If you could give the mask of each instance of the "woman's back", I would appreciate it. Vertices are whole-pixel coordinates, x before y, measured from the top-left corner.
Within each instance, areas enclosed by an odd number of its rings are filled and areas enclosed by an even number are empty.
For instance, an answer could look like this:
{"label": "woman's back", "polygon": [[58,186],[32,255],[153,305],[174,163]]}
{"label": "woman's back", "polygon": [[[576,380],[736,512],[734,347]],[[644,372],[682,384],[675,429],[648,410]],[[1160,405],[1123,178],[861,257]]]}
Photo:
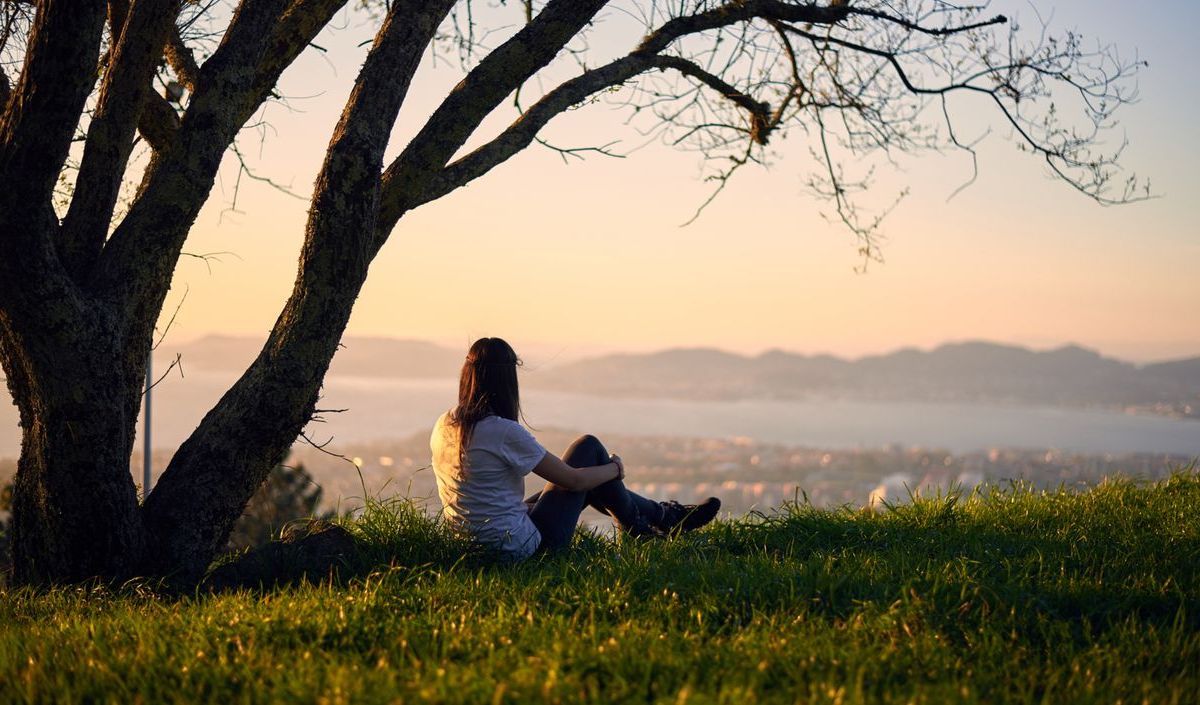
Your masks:
{"label": "woman's back", "polygon": [[[523,502],[525,477],[545,455],[545,449],[517,422],[494,415],[480,419],[473,428],[466,453],[461,453],[459,428],[451,422],[449,411],[438,418],[430,439],[433,467],[444,515],[451,526],[520,559],[532,555],[540,540],[539,533],[529,517]],[[466,467],[460,467],[464,458]]]}

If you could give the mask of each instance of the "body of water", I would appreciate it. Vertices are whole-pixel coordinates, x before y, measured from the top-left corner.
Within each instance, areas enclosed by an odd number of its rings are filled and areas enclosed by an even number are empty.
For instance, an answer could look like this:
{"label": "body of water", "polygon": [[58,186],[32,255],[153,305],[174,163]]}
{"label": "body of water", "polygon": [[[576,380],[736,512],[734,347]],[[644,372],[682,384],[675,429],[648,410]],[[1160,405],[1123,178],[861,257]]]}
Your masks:
{"label": "body of water", "polygon": [[[554,427],[588,432],[703,437],[745,436],[762,441],[832,449],[881,447],[890,444],[939,448],[958,453],[989,448],[1055,449],[1099,454],[1139,452],[1200,456],[1200,422],[1111,412],[987,404],[842,401],[700,401],[601,398],[567,393],[531,391],[522,398],[526,419],[535,429]],[[319,407],[349,409],[345,413],[325,414],[326,422],[309,425],[308,436],[320,443],[333,436],[333,448],[340,443],[401,437],[430,428],[436,417],[455,402],[456,381],[329,378]],[[227,373],[189,372],[186,378],[168,377],[154,391],[154,447],[171,448],[182,442],[234,378]],[[0,406],[0,457],[14,457],[20,452],[15,408]]]}

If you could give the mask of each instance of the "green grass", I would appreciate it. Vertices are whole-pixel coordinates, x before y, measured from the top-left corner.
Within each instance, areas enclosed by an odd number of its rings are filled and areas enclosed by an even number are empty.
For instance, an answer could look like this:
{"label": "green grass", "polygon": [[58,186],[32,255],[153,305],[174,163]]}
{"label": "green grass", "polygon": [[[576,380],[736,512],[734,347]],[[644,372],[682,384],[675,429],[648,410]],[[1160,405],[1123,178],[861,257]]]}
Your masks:
{"label": "green grass", "polygon": [[488,565],[406,504],[376,504],[353,528],[363,547],[344,583],[169,599],[139,588],[12,591],[0,597],[0,700],[7,702],[262,702],[332,703],[417,702],[906,703],[910,702],[1195,703],[1200,688],[1200,477],[1194,470],[1153,485],[1114,480],[1085,493],[1041,492],[1019,486],[964,498],[953,495],[925,499],[879,514],[790,506],[774,514],[725,523],[667,542],[619,544],[581,532],[571,554],[517,565]]}

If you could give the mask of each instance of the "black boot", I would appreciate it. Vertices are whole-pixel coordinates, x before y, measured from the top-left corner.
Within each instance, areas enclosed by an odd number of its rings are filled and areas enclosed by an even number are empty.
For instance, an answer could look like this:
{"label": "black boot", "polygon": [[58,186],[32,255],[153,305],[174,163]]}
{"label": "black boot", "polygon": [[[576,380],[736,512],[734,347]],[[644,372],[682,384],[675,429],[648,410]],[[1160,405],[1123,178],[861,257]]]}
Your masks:
{"label": "black boot", "polygon": [[719,511],[721,503],[717,497],[710,497],[698,505],[684,505],[674,501],[658,502],[662,508],[662,519],[654,526],[663,532],[671,534],[689,531],[702,527],[713,520]]}

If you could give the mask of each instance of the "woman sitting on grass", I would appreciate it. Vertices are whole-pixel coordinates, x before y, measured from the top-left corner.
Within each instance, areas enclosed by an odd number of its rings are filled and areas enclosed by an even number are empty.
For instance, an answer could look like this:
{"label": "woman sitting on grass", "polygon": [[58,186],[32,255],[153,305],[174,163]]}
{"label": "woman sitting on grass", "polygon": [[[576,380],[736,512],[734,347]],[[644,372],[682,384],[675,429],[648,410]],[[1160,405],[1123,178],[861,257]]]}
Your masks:
{"label": "woman sitting on grass", "polygon": [[[709,523],[719,511],[720,501],[713,497],[698,505],[653,501],[630,492],[623,483],[624,467],[619,456],[610,455],[598,439],[588,434],[571,443],[562,459],[545,450],[518,421],[520,410],[517,371],[520,361],[508,343],[498,338],[483,338],[472,344],[461,372],[458,405],[438,418],[431,437],[433,466],[445,518],[452,527],[507,558],[520,561],[538,552],[553,551],[568,547],[584,505],[611,516],[621,531],[636,537],[660,536],[694,529]],[[548,481],[542,491],[524,500],[524,478],[531,471]]]}

